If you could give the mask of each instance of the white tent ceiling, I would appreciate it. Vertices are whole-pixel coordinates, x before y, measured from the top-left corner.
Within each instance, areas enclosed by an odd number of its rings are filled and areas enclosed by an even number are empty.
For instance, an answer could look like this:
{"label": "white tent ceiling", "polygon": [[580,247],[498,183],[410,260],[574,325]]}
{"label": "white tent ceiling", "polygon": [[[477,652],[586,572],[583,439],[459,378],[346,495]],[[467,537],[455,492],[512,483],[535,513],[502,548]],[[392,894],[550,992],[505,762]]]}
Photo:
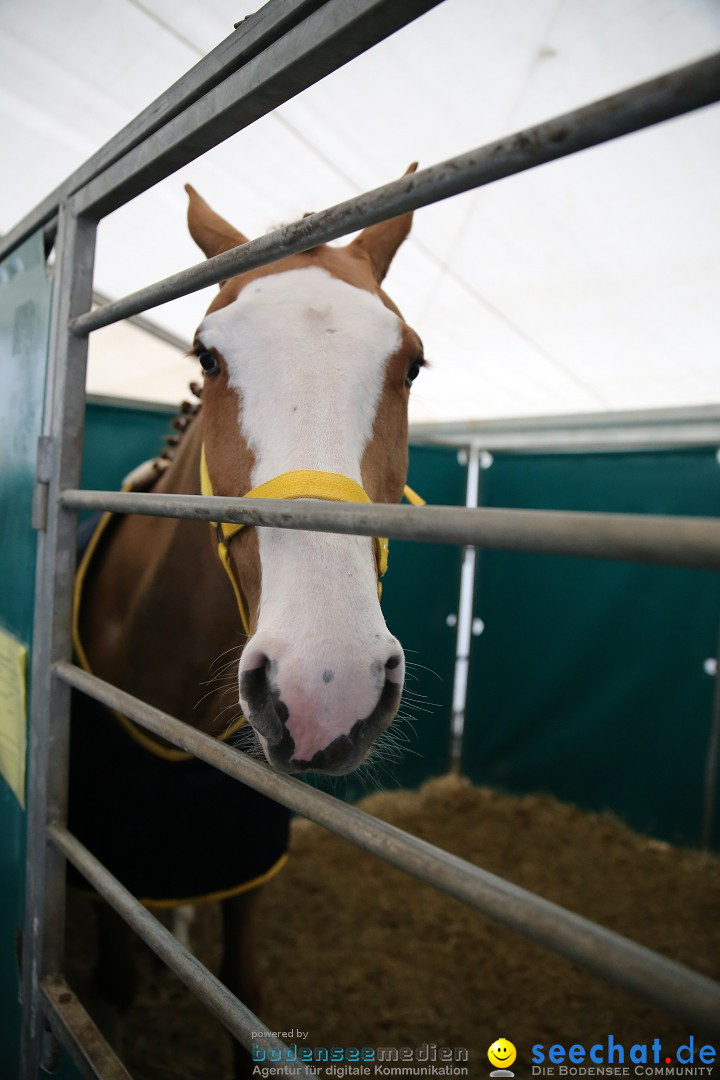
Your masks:
{"label": "white tent ceiling", "polygon": [[[432,365],[412,390],[413,419],[448,420],[720,403],[718,336],[720,268],[720,107],[715,106],[420,211],[388,278],[388,290],[423,339]],[[200,255],[185,232],[183,183],[190,180],[218,210],[250,236],[396,178],[413,159],[425,166],[708,55],[720,48],[720,4],[708,0],[446,0],[438,8],[112,215],[100,227],[95,287],[114,298],[198,261]],[[224,37],[251,8],[223,0],[72,0],[0,0],[0,113],[4,130],[0,231],[5,232],[78,165]],[[93,336],[89,390],[176,402],[194,371],[192,362],[135,331],[112,327]],[[213,290],[150,311],[147,316],[188,342]]]}

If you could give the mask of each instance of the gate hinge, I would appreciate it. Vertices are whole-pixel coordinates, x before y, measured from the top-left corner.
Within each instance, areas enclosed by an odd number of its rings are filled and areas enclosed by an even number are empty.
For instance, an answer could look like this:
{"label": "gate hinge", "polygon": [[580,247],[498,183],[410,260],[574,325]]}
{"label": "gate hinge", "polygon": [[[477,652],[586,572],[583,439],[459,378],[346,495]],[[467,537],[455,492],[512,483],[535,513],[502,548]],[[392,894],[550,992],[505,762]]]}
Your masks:
{"label": "gate hinge", "polygon": [[33,495],[32,512],[32,528],[39,531],[44,531],[47,526],[49,485],[52,464],[51,459],[52,437],[42,434],[38,439],[37,448],[36,471],[36,477]]}

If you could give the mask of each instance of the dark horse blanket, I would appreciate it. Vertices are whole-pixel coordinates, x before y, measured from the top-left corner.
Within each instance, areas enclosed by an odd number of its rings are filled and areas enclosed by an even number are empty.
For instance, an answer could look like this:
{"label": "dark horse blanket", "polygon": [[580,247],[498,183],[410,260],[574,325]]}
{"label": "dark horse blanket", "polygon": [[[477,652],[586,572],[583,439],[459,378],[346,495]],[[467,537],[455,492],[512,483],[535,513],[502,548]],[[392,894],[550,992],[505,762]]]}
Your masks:
{"label": "dark horse blanket", "polygon": [[[72,709],[69,809],[69,828],[135,896],[150,903],[176,904],[225,897],[260,884],[282,867],[287,853],[290,811],[199,760],[169,761],[143,748],[103,706],[84,695],[74,691]],[[84,552],[98,523],[96,519],[82,525],[80,543]]]}

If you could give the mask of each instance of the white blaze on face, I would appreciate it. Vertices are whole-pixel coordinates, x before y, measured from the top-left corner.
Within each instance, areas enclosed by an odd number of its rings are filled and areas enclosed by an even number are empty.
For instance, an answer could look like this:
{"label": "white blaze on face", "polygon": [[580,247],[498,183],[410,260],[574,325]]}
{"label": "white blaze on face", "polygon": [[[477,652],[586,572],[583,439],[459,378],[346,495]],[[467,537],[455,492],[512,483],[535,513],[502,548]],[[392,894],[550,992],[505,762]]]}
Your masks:
{"label": "white blaze on face", "polygon": [[[263,276],[245,287],[235,302],[207,316],[198,333],[205,347],[217,349],[227,365],[228,377],[242,403],[238,422],[255,459],[252,481],[254,487],[284,472],[305,469],[342,473],[362,485],[361,460],[371,436],[389,360],[401,341],[400,321],[377,296],[337,279],[321,268],[307,268]],[[250,671],[267,663],[272,688],[288,709],[287,729],[295,742],[294,759],[307,760],[373,712],[386,680],[400,684],[403,679],[403,663],[385,670],[389,657],[403,655],[398,642],[389,634],[379,607],[371,538],[260,528],[258,536],[262,572],[261,604],[257,631],[244,651],[240,671]]]}

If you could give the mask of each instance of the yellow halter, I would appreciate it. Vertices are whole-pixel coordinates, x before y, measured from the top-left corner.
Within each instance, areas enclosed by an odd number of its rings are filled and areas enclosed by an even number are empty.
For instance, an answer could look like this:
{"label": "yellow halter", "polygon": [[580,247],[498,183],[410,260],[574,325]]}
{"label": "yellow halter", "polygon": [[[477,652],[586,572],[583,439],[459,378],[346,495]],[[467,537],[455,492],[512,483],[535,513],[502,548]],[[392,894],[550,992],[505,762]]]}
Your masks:
{"label": "yellow halter", "polygon": [[[360,485],[343,475],[312,470],[299,470],[282,474],[252,490],[246,497],[283,498],[314,498],[335,501],[371,503],[371,499]],[[82,668],[91,674],[91,667],[80,636],[80,616],[83,588],[90,564],[103,537],[114,516],[113,512],[105,512],[96,528],[77,569],[75,580],[72,629],[75,652]],[[250,631],[246,607],[229,559],[228,545],[233,536],[244,527],[241,523],[213,523],[218,535],[218,554],[232,585],[245,632],[249,637]],[[107,707],[107,711],[113,715],[136,741],[147,750],[168,761],[185,761],[193,759],[191,753],[161,745],[151,736],[117,711]],[[387,538],[376,538],[374,542],[378,578],[382,577],[387,568],[389,544]],[[203,445],[201,453],[200,469],[202,495],[213,495]],[[241,715],[218,739],[225,742],[246,720]],[[414,505],[424,505],[425,501],[406,485],[403,495]],[[132,482],[123,486],[124,491],[133,491]]]}
{"label": "yellow halter", "polygon": [[[373,502],[365,491],[356,481],[341,474],[312,470],[296,470],[281,474],[246,493],[245,498],[263,498],[290,499],[309,498],[333,501],[364,503]],[[245,633],[250,636],[249,616],[229,556],[229,541],[244,527],[244,523],[211,522],[211,526],[216,530],[218,542],[218,555],[232,585]],[[388,562],[389,543],[387,538],[374,538],[375,556],[378,580],[385,574]],[[203,495],[214,495],[207,465],[203,443],[200,460],[201,490]],[[424,505],[424,500],[406,485],[403,495],[414,505]],[[382,586],[378,581],[378,595]]]}

